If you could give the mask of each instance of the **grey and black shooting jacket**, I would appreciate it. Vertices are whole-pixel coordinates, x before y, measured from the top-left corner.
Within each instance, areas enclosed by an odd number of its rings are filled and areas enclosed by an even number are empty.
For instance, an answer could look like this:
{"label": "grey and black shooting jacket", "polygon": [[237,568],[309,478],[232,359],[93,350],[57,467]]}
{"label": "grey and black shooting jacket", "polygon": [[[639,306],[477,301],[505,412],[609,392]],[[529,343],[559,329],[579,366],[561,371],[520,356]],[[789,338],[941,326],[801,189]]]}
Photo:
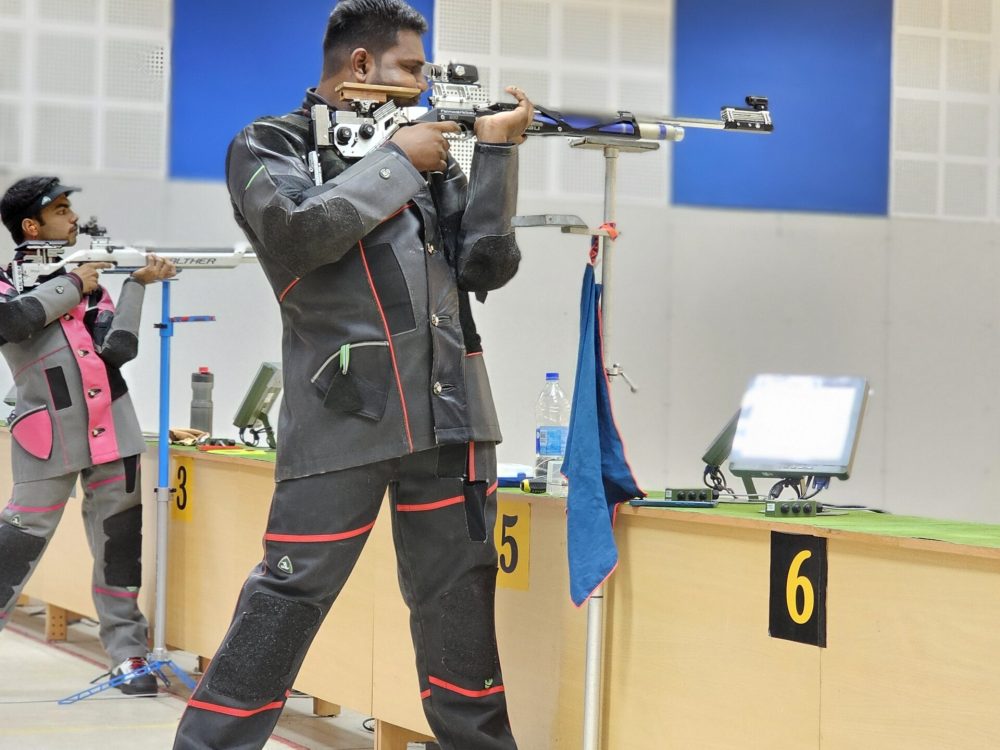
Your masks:
{"label": "grey and black shooting jacket", "polygon": [[451,158],[447,174],[420,174],[400,149],[389,142],[359,160],[347,162],[330,148],[320,152],[324,183],[316,187],[308,167],[308,153],[314,148],[307,108],[323,99],[310,90],[301,109],[286,116],[261,118],[237,134],[227,156],[227,181],[236,219],[252,245],[279,304],[283,327],[283,395],[279,417],[276,477],[279,481],[378,462],[441,445],[473,441],[498,442],[501,437],[479,339],[471,316],[470,293],[479,297],[506,284],[515,274],[521,257],[510,222],[516,207],[518,165],[515,145],[477,143],[469,178]]}

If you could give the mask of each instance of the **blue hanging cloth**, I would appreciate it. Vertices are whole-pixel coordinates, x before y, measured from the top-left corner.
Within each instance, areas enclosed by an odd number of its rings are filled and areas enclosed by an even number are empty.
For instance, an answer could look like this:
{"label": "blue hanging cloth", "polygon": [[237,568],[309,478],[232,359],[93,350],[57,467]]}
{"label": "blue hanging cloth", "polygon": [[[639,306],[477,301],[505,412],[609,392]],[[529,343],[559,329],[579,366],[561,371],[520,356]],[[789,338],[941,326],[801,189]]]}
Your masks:
{"label": "blue hanging cloth", "polygon": [[567,523],[570,590],[572,602],[579,607],[613,572],[619,560],[613,533],[614,518],[619,502],[646,495],[638,486],[624,453],[624,447],[612,413],[608,381],[604,366],[600,310],[601,286],[595,283],[594,265],[588,265],[584,274],[581,301],[580,343],[570,423],[562,472],[568,478]]}

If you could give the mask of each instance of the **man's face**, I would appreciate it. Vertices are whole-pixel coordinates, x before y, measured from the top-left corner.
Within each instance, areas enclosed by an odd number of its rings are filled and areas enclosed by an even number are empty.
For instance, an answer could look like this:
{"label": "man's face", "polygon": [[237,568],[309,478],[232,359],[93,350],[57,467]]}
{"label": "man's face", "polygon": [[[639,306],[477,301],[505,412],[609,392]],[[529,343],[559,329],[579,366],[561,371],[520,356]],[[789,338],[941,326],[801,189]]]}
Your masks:
{"label": "man's face", "polygon": [[[398,33],[397,44],[384,52],[376,61],[370,84],[418,88],[422,93],[428,89],[428,82],[422,71],[423,67],[426,62],[421,35],[413,31],[405,30]],[[395,99],[398,106],[414,106],[418,104],[419,96],[411,99]]]}
{"label": "man's face", "polygon": [[69,246],[75,245],[78,234],[78,217],[71,208],[70,201],[66,195],[61,195],[42,209],[40,214],[41,222],[37,221],[32,223],[36,229],[30,237],[28,231],[25,232],[27,239],[35,239],[57,241],[66,241]]}

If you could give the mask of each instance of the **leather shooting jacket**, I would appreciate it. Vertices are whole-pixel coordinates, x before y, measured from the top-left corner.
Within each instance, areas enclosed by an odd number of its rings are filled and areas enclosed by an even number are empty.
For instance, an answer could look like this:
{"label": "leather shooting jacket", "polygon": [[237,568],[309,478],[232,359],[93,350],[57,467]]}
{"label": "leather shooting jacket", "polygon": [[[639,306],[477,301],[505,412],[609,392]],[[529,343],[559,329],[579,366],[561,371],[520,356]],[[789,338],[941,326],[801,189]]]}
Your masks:
{"label": "leather shooting jacket", "polygon": [[15,483],[45,479],[142,453],[146,447],[126,384],[118,369],[138,354],[138,331],[145,287],[138,281],[125,280],[116,308],[103,286],[84,296],[78,283],[67,274],[57,275],[20,294],[6,274],[0,271],[0,349],[12,372],[16,389],[16,404],[8,422],[12,438],[12,470]]}
{"label": "leather shooting jacket", "polygon": [[501,436],[479,340],[471,314],[470,292],[480,297],[506,284],[515,274],[521,257],[510,222],[516,207],[518,165],[515,145],[477,143],[469,178],[451,158],[445,175],[420,174],[400,149],[389,142],[359,160],[345,161],[331,148],[320,151],[324,183],[316,187],[306,162],[313,145],[308,107],[324,101],[310,89],[301,109],[284,116],[259,119],[237,134],[227,155],[227,181],[236,219],[252,245],[278,301],[283,325],[283,396],[278,419],[277,481],[363,465],[447,444],[473,441],[500,442]]}

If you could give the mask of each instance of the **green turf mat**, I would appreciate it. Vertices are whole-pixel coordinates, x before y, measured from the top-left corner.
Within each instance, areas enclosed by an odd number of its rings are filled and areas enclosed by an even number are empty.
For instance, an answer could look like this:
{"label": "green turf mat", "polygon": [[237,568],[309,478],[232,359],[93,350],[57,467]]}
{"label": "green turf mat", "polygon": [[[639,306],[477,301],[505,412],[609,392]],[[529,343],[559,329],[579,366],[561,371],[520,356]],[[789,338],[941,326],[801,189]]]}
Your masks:
{"label": "green turf mat", "polygon": [[675,509],[687,512],[737,518],[764,520],[778,524],[786,523],[813,526],[818,528],[906,538],[929,539],[967,545],[1000,548],[1000,525],[942,520],[859,511],[851,511],[844,515],[821,516],[810,518],[796,518],[766,517],[763,513],[763,504],[724,503],[713,509]]}

